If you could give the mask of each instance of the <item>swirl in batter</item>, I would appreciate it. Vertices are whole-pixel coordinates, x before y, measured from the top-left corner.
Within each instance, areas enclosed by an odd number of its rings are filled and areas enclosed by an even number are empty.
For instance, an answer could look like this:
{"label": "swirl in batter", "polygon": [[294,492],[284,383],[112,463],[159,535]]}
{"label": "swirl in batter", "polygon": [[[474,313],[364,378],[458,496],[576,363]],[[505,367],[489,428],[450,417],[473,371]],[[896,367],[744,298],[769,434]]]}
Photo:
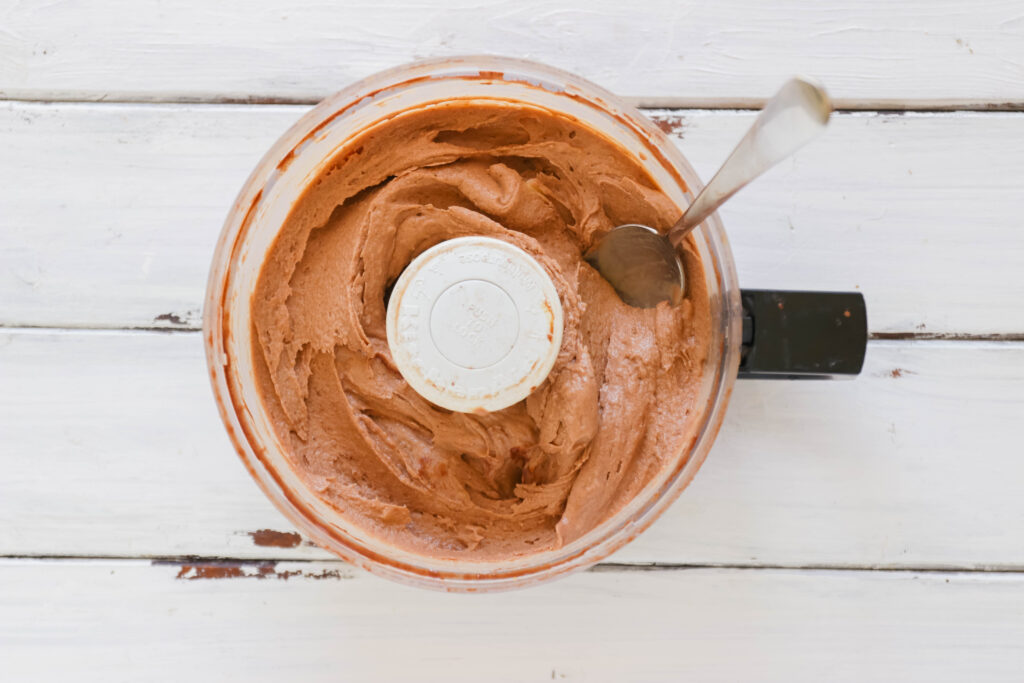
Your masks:
{"label": "swirl in batter", "polygon": [[[687,275],[686,297],[680,306],[641,310],[623,304],[608,283],[580,257],[596,238],[618,224],[637,222],[666,230],[681,212],[625,150],[579,123],[542,109],[516,104],[453,101],[407,112],[375,126],[348,143],[298,199],[266,259],[254,295],[253,341],[262,398],[292,464],[309,487],[351,521],[386,542],[417,553],[468,560],[496,560],[556,548],[585,534],[627,503],[666,466],[687,455],[701,407],[696,403],[709,344],[709,303],[700,259],[689,245],[682,254]],[[448,238],[485,234],[527,250],[547,270],[559,293],[566,322],[561,349],[548,379],[524,401],[501,411],[483,415],[453,413],[425,401],[405,382],[390,358],[384,326],[388,291],[406,265],[422,251]]]}

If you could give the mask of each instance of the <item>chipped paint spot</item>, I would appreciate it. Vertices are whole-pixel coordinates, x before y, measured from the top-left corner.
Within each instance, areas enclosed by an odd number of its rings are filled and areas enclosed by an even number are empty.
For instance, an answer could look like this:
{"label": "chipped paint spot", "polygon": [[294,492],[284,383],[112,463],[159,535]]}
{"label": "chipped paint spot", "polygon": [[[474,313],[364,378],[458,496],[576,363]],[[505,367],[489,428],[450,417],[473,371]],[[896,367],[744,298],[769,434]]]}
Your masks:
{"label": "chipped paint spot", "polygon": [[273,572],[273,566],[262,566],[258,568],[256,574],[247,574],[246,570],[240,565],[207,564],[209,565],[182,565],[176,575],[177,579],[191,580],[233,578],[240,578],[248,575],[263,578],[265,571]]}
{"label": "chipped paint spot", "polygon": [[[352,575],[340,569],[322,569],[318,571],[305,570],[300,568],[292,569],[278,569],[278,562],[251,563],[220,561],[203,562],[180,564],[176,579],[190,581],[211,579],[254,579],[263,580],[267,579],[288,580],[294,577],[298,578],[319,580],[324,579],[343,579],[352,578]],[[174,562],[154,561],[153,565],[179,564]]]}
{"label": "chipped paint spot", "polygon": [[679,115],[661,115],[652,119],[656,126],[661,130],[668,135],[681,134],[686,126],[684,118]]}
{"label": "chipped paint spot", "polygon": [[158,315],[154,318],[154,322],[167,322],[173,325],[183,326],[187,324],[187,321],[179,315],[173,312]]}
{"label": "chipped paint spot", "polygon": [[292,548],[298,547],[302,541],[301,537],[298,533],[292,532],[283,532],[267,529],[263,529],[248,533],[253,540],[253,544],[263,547]]}

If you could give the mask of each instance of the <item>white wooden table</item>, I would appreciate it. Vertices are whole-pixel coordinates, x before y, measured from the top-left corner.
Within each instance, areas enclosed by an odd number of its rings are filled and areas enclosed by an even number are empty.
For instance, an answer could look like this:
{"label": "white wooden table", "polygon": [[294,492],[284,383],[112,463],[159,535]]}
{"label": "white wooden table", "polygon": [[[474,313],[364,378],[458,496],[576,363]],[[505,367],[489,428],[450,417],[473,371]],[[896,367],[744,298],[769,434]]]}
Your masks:
{"label": "white wooden table", "polygon": [[[1019,0],[779,0],[775,2],[659,0],[641,8],[614,0],[474,0],[334,3],[325,1],[0,2],[0,411],[0,680],[446,680],[781,680],[1022,680],[1024,667],[1024,3]],[[255,487],[227,441],[209,391],[198,330],[206,270],[222,220],[243,179],[271,142],[317,99],[361,76],[414,58],[485,51],[529,57],[577,72],[647,106],[706,178],[753,118],[752,109],[793,71],[826,81],[842,110],[826,136],[743,193],[723,211],[744,286],[861,290],[867,299],[872,337],[863,376],[849,383],[741,382],[720,437],[695,483],[651,530],[596,569],[532,590],[485,596],[444,595],[398,586],[355,570],[300,538]]]}

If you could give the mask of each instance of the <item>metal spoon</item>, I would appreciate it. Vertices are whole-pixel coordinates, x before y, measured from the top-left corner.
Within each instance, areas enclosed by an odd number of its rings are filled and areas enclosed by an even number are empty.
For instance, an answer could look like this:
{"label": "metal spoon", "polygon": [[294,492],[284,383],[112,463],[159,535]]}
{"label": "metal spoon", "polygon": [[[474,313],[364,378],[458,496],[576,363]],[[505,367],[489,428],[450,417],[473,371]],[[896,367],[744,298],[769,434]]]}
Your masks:
{"label": "metal spoon", "polygon": [[650,308],[665,300],[678,305],[684,292],[685,276],[676,250],[687,234],[699,225],[736,192],[808,142],[823,130],[831,114],[831,104],[823,88],[807,79],[798,77],[790,80],[769,100],[750,129],[708,184],[702,190],[675,225],[664,236],[647,226],[636,224],[621,225],[613,229],[585,254],[585,259],[610,282],[624,302],[637,307]]}

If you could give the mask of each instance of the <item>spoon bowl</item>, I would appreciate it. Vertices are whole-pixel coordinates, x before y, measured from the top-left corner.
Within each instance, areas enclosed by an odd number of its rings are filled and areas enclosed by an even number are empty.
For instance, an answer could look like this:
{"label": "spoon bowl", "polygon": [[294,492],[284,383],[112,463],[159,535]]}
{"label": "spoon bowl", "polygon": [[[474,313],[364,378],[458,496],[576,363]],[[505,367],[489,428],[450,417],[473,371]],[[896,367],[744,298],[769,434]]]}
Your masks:
{"label": "spoon bowl", "polygon": [[752,126],[715,175],[665,236],[645,225],[629,224],[616,227],[599,240],[583,257],[614,287],[624,303],[641,308],[655,307],[664,300],[675,306],[681,301],[685,287],[685,276],[677,250],[686,236],[740,189],[814,138],[824,129],[832,110],[829,98],[821,86],[805,78],[797,77],[787,82],[767,103]]}
{"label": "spoon bowl", "polygon": [[674,306],[681,302],[685,289],[685,278],[683,268],[674,248],[667,238],[648,226],[637,224],[625,224],[617,227],[604,236],[597,246],[586,253],[584,259],[610,282],[624,302],[634,307],[645,308],[655,307],[662,301],[668,301]]}

